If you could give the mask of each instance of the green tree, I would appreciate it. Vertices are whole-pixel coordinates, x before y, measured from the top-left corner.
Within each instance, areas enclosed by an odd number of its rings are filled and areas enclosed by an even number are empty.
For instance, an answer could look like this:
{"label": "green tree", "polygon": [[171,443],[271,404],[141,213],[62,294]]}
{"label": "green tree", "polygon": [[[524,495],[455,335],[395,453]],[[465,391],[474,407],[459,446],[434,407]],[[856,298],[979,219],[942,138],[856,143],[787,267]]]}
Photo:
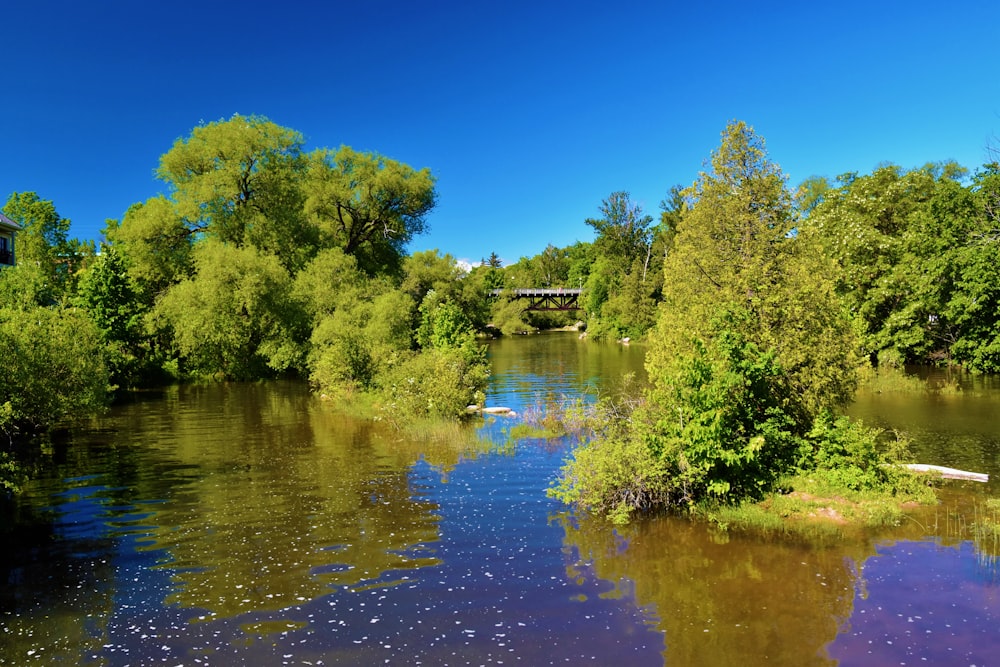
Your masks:
{"label": "green tree", "polygon": [[966,172],[953,162],[906,171],[889,164],[866,176],[851,174],[839,179],[840,187],[826,190],[802,224],[803,233],[817,239],[840,267],[838,291],[862,325],[864,347],[874,360],[896,364],[946,360],[952,357],[952,346],[962,335],[963,312],[948,304],[965,304],[961,275],[975,254],[970,243],[979,226],[975,198],[971,191],[960,183]]}
{"label": "green tree", "polygon": [[167,327],[172,331],[174,344],[185,363],[186,371],[198,376],[245,380],[269,376],[276,372],[302,367],[305,315],[290,297],[292,284],[291,278],[276,256],[263,254],[252,248],[238,248],[216,240],[199,244],[194,253],[195,275],[173,286],[156,305],[153,315],[158,325]]}
{"label": "green tree", "polygon": [[193,248],[196,237],[191,228],[179,214],[171,200],[161,195],[130,207],[121,222],[109,221],[104,233],[109,242],[122,255],[130,275],[145,296],[148,305],[172,285],[191,275],[194,269]]}
{"label": "green tree", "polygon": [[[633,203],[627,192],[613,192],[600,206],[601,218],[585,220],[587,224],[595,229],[597,236],[593,244],[594,260],[589,268],[585,288],[586,295],[584,301],[588,319],[588,333],[595,338],[639,337],[647,331],[654,318],[656,303],[663,280],[658,274],[654,279],[650,275],[651,266],[659,275],[664,255],[673,233],[666,220],[656,229],[650,227],[654,217],[643,213],[641,207]],[[654,257],[654,244],[658,253]]]}
{"label": "green tree", "polygon": [[967,219],[966,234],[963,245],[950,249],[957,256],[954,274],[954,287],[945,309],[945,321],[953,324],[956,332],[950,351],[954,360],[974,370],[993,373],[1000,372],[1000,282],[997,278],[1000,265],[1000,165],[992,163],[985,166],[974,178],[969,193],[972,197],[975,213]]}
{"label": "green tree", "polygon": [[669,367],[676,355],[690,349],[700,330],[721,312],[747,313],[745,339],[763,351],[774,350],[777,361],[792,380],[798,399],[809,413],[843,404],[854,394],[856,361],[853,334],[833,291],[834,266],[826,259],[820,246],[805,234],[793,235],[798,224],[780,167],[768,160],[764,142],[742,121],[728,125],[721,147],[712,155],[711,171],[702,174],[685,195],[692,203],[686,213],[672,253],[666,257],[664,299],[647,363],[653,376]]}
{"label": "green tree", "polygon": [[795,194],[795,200],[796,206],[800,214],[805,217],[809,216],[812,212],[823,200],[825,196],[832,188],[831,184],[827,178],[822,176],[813,176],[808,178],[800,185]]}
{"label": "green tree", "polygon": [[123,259],[115,247],[103,244],[99,255],[91,266],[87,268],[80,280],[74,302],[88,312],[100,332],[105,349],[111,381],[116,387],[129,388],[139,384],[154,355],[146,335],[144,319],[149,309],[128,273]]}
{"label": "green tree", "polygon": [[415,302],[420,303],[431,290],[448,299],[457,300],[462,291],[460,282],[465,273],[450,254],[441,255],[437,249],[424,251],[418,251],[404,258],[402,265],[403,273],[402,288]]}
{"label": "green tree", "polygon": [[549,243],[541,254],[537,256],[536,269],[539,281],[533,287],[555,288],[567,286],[569,266],[568,253],[565,249],[560,249]]}
{"label": "green tree", "polygon": [[69,238],[70,220],[60,216],[51,200],[43,200],[34,192],[15,193],[9,197],[2,210],[7,217],[20,225],[21,229],[18,233],[16,258],[18,267],[26,267],[21,276],[25,296],[36,299],[40,305],[47,305],[71,292],[76,272],[85,261],[94,255],[93,244]]}
{"label": "green tree", "polygon": [[603,217],[586,219],[585,223],[595,230],[597,237],[594,243],[600,253],[616,260],[626,267],[630,267],[637,258],[641,258],[648,254],[651,234],[649,228],[653,218],[643,213],[640,206],[632,202],[628,193],[623,191],[616,191],[603,200],[599,208]]}
{"label": "green tree", "polygon": [[292,293],[295,300],[301,303],[312,322],[307,364],[311,381],[321,392],[332,393],[357,390],[374,391],[389,367],[408,355],[413,347],[413,316],[416,306],[411,296],[383,278],[370,278],[358,267],[356,259],[339,248],[327,248],[320,252],[295,279]]}
{"label": "green tree", "polygon": [[43,307],[29,304],[23,307],[0,307],[0,357],[5,361],[0,367],[0,430],[9,436],[42,431],[59,424],[95,414],[106,406],[108,393],[108,377],[99,331],[84,311],[69,307]]}
{"label": "green tree", "polygon": [[188,235],[204,235],[239,247],[252,246],[262,253],[278,256],[287,270],[296,271],[316,252],[317,232],[303,214],[303,201],[299,183],[307,164],[302,153],[302,137],[298,132],[282,127],[263,117],[234,115],[231,119],[200,125],[186,138],[178,139],[170,150],[162,156],[157,174],[171,189],[171,199],[175,213],[182,221]]}
{"label": "green tree", "polygon": [[418,416],[458,417],[464,414],[468,404],[482,404],[489,375],[489,365],[486,359],[486,348],[477,342],[472,324],[461,307],[431,289],[425,296],[420,306],[421,322],[416,338],[421,351],[391,368],[382,382],[382,392],[392,409]]}
{"label": "green tree", "polygon": [[369,284],[369,279],[358,267],[356,259],[337,248],[328,248],[319,252],[304,269],[294,277],[293,296],[303,307],[311,319],[313,327],[325,317],[337,311],[369,297],[373,288]]}
{"label": "green tree", "polygon": [[323,247],[335,246],[356,257],[362,269],[371,275],[398,271],[406,244],[415,236],[426,231],[426,217],[436,204],[435,180],[428,169],[417,170],[378,154],[358,152],[345,145],[335,152],[325,149],[316,151],[309,155],[307,177],[304,184],[306,196],[305,211],[318,229]]}
{"label": "green tree", "polygon": [[710,167],[683,195],[688,202],[671,252],[665,257],[664,299],[648,349],[647,368],[652,385],[643,406],[603,437],[579,448],[554,493],[563,499],[622,517],[634,510],[687,505],[708,498],[730,501],[759,496],[781,475],[789,472],[800,458],[814,418],[849,401],[856,384],[853,330],[834,293],[831,265],[814,242],[792,233],[796,220],[783,174],[767,157],[763,140],[741,121],[728,125]]}

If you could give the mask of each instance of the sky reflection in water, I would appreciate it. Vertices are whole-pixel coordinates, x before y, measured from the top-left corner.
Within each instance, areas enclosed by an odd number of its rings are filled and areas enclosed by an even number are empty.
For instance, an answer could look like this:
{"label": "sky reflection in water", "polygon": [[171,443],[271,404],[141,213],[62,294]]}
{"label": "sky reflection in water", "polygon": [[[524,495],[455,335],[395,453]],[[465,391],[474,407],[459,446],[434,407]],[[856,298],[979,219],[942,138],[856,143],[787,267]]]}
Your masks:
{"label": "sky reflection in water", "polygon": [[[1,565],[9,584],[0,595],[0,664],[427,664],[612,664],[751,665],[902,664],[985,664],[999,647],[993,633],[998,607],[994,564],[965,541],[944,547],[913,524],[891,536],[896,542],[851,539],[822,547],[726,534],[684,521],[658,519],[619,529],[567,512],[543,493],[566,456],[568,443],[523,442],[514,453],[498,453],[469,433],[413,441],[390,429],[332,414],[298,385],[187,387],[121,408],[96,430],[78,434],[51,477],[32,487]],[[497,374],[490,402],[521,410],[533,403],[589,391],[628,371],[641,375],[641,349],[584,345],[571,335],[500,341],[491,348]],[[480,432],[500,444],[511,421],[491,417]]]}

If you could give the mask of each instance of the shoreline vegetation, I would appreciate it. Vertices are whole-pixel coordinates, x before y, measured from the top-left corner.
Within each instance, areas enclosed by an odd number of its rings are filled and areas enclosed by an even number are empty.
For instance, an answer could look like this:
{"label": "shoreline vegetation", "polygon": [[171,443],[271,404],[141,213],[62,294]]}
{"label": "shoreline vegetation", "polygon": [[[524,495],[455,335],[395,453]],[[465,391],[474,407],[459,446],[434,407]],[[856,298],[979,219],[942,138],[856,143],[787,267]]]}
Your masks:
{"label": "shoreline vegetation", "polygon": [[[644,345],[650,386],[635,399],[531,415],[510,429],[511,436],[570,432],[582,438],[549,494],[571,505],[622,522],[641,514],[682,511],[734,526],[770,503],[768,516],[866,517],[864,522],[898,521],[898,507],[934,499],[925,480],[896,465],[909,462],[906,441],[839,416],[860,386],[877,392],[924,391],[924,384],[894,370],[912,363],[951,365],[982,373],[1000,372],[1000,242],[1000,164],[990,163],[974,175],[950,162],[908,171],[889,165],[866,176],[812,177],[793,190],[751,126],[730,122],[704,170],[689,187],[670,187],[657,221],[620,190],[600,203],[600,217],[584,220],[596,238],[505,265],[494,252],[470,269],[437,250],[407,253],[407,245],[424,231],[437,200],[436,179],[428,168],[416,169],[382,155],[341,148],[306,151],[302,135],[260,116],[236,116],[198,125],[162,156],[156,173],[166,193],[131,206],[120,220],[108,220],[101,244],[68,238],[69,222],[36,193],[12,193],[1,211],[17,224],[16,265],[0,272],[0,430],[8,446],[0,454],[0,484],[13,493],[27,475],[14,442],[101,412],[117,393],[173,382],[298,378],[340,408],[394,424],[481,414],[491,368],[480,336],[552,329],[583,331],[580,337]],[[582,312],[528,312],[524,303],[497,289],[579,287]],[[944,394],[961,390],[947,378],[930,389]]]}
{"label": "shoreline vegetation", "polygon": [[[948,479],[963,482],[986,482],[988,475],[913,462],[909,452],[909,444],[904,435],[866,428],[860,423],[853,423],[863,436],[876,438],[878,451],[869,450],[867,460],[855,460],[853,469],[840,464],[836,470],[820,469],[794,471],[783,477],[766,493],[734,503],[726,503],[710,498],[670,511],[706,521],[721,530],[736,530],[810,537],[834,537],[848,532],[869,530],[898,525],[915,513],[940,504],[940,493],[949,488]],[[566,399],[558,403],[532,406],[519,415],[520,419],[506,429],[509,446],[530,441],[549,441],[567,437],[583,443],[607,437],[609,431],[622,427],[641,402],[634,391],[615,399],[601,399],[592,403],[585,398]],[[968,526],[977,540],[984,536],[996,542],[1000,524],[995,518],[1000,499],[986,499],[972,509],[976,518]],[[867,464],[879,467],[868,472],[897,482],[890,485],[873,485],[867,488],[848,479],[866,473],[862,467]],[[902,391],[925,393],[935,391],[934,386],[922,380],[916,379]],[[611,512],[605,515],[612,523],[625,524],[634,516],[634,511],[622,516]],[[549,490],[550,496],[561,497],[565,479],[553,483]],[[574,469],[569,464],[563,472]]]}
{"label": "shoreline vegetation", "polygon": [[[554,498],[622,524],[636,515],[669,512],[701,516],[719,525],[788,530],[804,518],[877,526],[900,522],[905,507],[937,501],[926,479],[905,466],[913,462],[906,439],[839,416],[859,387],[866,337],[842,287],[846,275],[844,259],[831,254],[824,226],[799,215],[779,167],[768,159],[763,140],[741,121],[728,126],[707,170],[682,194],[682,218],[664,262],[665,281],[645,361],[651,386],[624,411],[598,403],[591,435],[576,448],[549,492]],[[904,357],[881,350],[878,360],[889,369]],[[887,390],[886,375],[875,372],[866,380]]]}

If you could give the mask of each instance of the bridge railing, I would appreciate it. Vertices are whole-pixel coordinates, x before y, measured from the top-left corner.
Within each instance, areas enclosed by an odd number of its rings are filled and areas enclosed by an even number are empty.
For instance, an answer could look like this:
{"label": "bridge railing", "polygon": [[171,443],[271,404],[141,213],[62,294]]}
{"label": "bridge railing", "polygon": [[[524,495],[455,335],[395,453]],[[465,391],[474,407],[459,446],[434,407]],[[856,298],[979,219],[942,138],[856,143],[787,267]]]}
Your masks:
{"label": "bridge railing", "polygon": [[523,299],[529,302],[526,310],[539,311],[560,311],[581,310],[579,303],[579,297],[582,293],[582,289],[564,288],[518,288],[520,289],[496,290],[491,290],[490,294],[497,297],[507,295],[511,296],[516,299]]}
{"label": "bridge railing", "polygon": [[505,294],[509,294],[515,297],[561,296],[559,295],[570,296],[580,296],[583,290],[576,288],[557,288],[553,289],[547,288],[519,288],[517,289],[509,289],[505,290],[495,289],[490,291],[491,296],[501,296]]}

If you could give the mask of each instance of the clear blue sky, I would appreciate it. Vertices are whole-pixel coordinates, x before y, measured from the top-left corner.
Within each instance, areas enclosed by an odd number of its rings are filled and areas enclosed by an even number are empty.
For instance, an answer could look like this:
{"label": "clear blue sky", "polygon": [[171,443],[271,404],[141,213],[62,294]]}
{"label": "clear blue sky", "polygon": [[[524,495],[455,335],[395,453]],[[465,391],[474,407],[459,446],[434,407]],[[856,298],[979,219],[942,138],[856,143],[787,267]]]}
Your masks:
{"label": "clear blue sky", "polygon": [[1000,135],[1000,2],[852,1],[830,3],[796,2],[481,1],[227,2],[176,0],[4,0],[0,15],[0,196],[34,190],[72,221],[72,236],[96,239],[106,218],[120,218],[128,206],[165,190],[152,174],[161,155],[199,123],[255,113],[303,133],[307,149],[345,144],[429,169],[438,177],[439,205],[429,218],[430,232],[411,243],[411,250],[434,248],[474,262],[495,250],[506,262],[594,236],[584,222],[611,191],[625,190],[654,216],[670,185],[692,183],[730,119],[744,119],[763,137],[793,186],[809,176],[870,171],[883,161],[910,167],[951,158],[972,169],[987,160],[986,146]]}

